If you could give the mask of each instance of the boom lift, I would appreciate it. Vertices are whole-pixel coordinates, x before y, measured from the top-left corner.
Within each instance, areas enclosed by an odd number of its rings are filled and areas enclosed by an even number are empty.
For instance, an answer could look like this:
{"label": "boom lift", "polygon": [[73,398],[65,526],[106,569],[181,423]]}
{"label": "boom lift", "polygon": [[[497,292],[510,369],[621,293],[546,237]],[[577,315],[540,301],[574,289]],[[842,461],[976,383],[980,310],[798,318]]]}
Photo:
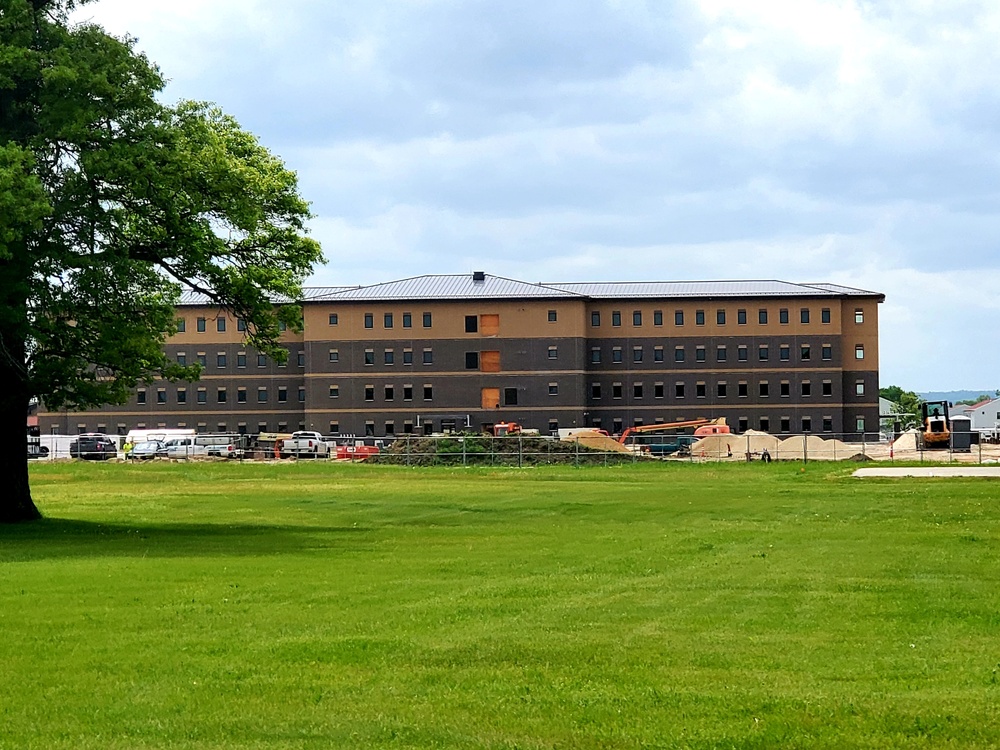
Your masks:
{"label": "boom lift", "polygon": [[695,427],[693,434],[699,437],[716,434],[730,434],[731,430],[728,426],[724,417],[713,419],[697,419],[637,426],[626,429],[618,440],[621,444],[625,444],[630,436],[646,433],[669,432],[680,429]]}

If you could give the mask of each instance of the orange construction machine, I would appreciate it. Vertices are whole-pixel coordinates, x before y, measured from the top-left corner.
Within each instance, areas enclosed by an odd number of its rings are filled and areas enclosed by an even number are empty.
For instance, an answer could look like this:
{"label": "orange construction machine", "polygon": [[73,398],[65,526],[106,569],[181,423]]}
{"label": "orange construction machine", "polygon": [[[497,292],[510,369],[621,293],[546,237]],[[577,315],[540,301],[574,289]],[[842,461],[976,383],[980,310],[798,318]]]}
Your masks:
{"label": "orange construction machine", "polygon": [[949,405],[947,401],[928,401],[920,405],[923,419],[923,428],[922,435],[924,449],[948,448],[950,444],[950,421],[948,413]]}
{"label": "orange construction machine", "polygon": [[502,437],[510,435],[522,434],[522,426],[516,422],[500,422],[493,425],[492,430],[492,434],[497,437]]}
{"label": "orange construction machine", "polygon": [[637,426],[626,429],[619,439],[620,443],[625,444],[630,436],[639,434],[650,433],[670,432],[687,428],[694,428],[693,435],[699,437],[717,434],[729,434],[731,431],[724,417],[715,419],[697,419]]}

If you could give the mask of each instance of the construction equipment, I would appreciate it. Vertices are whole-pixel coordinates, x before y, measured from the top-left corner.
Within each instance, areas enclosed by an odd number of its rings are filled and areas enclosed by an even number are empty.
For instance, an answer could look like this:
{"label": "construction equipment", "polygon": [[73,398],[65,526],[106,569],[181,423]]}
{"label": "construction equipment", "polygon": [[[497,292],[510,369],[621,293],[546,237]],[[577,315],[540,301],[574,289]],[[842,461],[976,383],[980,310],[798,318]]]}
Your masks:
{"label": "construction equipment", "polygon": [[921,404],[921,412],[923,420],[923,428],[922,433],[924,449],[945,449],[949,447],[951,435],[951,426],[948,414],[949,406],[948,401],[928,401]]}
{"label": "construction equipment", "polygon": [[637,434],[667,432],[688,428],[695,428],[692,434],[699,437],[716,434],[727,434],[731,432],[724,417],[713,419],[703,418],[637,426],[626,429],[618,440],[622,444],[626,443],[629,437]]}
{"label": "construction equipment", "polygon": [[498,422],[492,426],[492,434],[497,437],[502,437],[521,434],[523,430],[522,426],[516,422]]}

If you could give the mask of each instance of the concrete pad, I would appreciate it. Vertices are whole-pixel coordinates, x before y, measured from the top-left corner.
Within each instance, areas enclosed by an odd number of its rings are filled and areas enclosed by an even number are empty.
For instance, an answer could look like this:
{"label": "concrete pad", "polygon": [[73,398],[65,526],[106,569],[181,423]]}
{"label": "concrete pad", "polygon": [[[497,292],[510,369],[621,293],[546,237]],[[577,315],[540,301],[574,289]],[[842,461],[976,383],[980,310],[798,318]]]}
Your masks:
{"label": "concrete pad", "polygon": [[1000,478],[1000,466],[921,466],[919,467],[888,467],[864,468],[856,470],[852,476],[860,477],[983,477]]}

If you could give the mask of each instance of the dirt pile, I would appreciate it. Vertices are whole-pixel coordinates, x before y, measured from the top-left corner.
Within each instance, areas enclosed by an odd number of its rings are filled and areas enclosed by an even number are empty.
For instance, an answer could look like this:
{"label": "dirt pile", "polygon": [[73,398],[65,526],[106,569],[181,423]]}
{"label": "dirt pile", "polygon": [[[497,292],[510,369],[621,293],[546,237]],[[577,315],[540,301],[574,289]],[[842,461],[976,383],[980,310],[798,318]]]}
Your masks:
{"label": "dirt pile", "polygon": [[794,436],[781,441],[773,455],[776,459],[799,460],[805,459],[820,460],[845,460],[857,455],[859,451],[856,446],[850,446],[839,439],[824,439],[814,435],[808,436]]}
{"label": "dirt pile", "polygon": [[733,459],[745,460],[747,451],[756,457],[765,449],[774,457],[776,449],[780,441],[770,434],[753,430],[748,430],[741,435],[729,434],[707,436],[698,441],[691,446],[691,455],[695,457],[717,458],[728,457],[731,452]]}
{"label": "dirt pile", "polygon": [[628,448],[609,436],[594,432],[580,431],[569,437],[563,438],[561,442],[573,444],[578,443],[582,447],[584,446],[593,450],[618,452],[623,453],[629,453]]}
{"label": "dirt pile", "polygon": [[564,441],[543,437],[515,436],[499,438],[478,434],[441,437],[415,437],[397,440],[379,454],[368,459],[369,463],[418,466],[430,465],[525,466],[561,464],[596,464],[636,460],[631,453],[608,447],[595,448],[581,441],[578,446],[572,441]]}

